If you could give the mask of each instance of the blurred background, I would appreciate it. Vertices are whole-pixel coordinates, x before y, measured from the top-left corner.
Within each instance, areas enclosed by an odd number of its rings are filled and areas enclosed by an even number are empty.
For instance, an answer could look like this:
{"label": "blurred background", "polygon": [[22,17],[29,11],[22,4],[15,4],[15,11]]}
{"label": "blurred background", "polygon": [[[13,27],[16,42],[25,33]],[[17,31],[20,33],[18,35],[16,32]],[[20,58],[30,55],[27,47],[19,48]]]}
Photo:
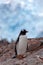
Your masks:
{"label": "blurred background", "polygon": [[36,38],[43,37],[43,0],[0,0],[0,39],[4,39],[4,38],[8,40],[9,41],[11,41],[11,39],[16,40],[19,34],[22,29],[25,29],[29,31],[27,34],[27,38]]}

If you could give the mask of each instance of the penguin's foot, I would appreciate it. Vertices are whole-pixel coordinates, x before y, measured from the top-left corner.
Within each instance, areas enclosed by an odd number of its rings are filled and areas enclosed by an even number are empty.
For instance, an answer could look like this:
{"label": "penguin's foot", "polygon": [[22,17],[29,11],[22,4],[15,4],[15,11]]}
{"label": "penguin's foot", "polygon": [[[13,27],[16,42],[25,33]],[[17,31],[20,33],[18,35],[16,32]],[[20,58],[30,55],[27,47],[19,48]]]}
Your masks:
{"label": "penguin's foot", "polygon": [[23,58],[27,57],[27,55],[23,55]]}
{"label": "penguin's foot", "polygon": [[17,55],[18,60],[19,59],[22,59],[26,57],[26,55]]}
{"label": "penguin's foot", "polygon": [[18,60],[19,59],[23,59],[23,56],[21,55],[17,55]]}

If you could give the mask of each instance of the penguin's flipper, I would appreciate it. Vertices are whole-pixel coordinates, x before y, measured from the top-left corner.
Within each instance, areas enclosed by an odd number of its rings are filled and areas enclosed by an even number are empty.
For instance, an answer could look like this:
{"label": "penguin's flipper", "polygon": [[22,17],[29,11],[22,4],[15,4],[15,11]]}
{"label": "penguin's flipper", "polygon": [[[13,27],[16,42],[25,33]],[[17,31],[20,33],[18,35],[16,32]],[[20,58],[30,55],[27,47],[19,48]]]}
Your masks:
{"label": "penguin's flipper", "polygon": [[15,56],[17,56],[17,50],[16,45],[18,44],[15,44]]}

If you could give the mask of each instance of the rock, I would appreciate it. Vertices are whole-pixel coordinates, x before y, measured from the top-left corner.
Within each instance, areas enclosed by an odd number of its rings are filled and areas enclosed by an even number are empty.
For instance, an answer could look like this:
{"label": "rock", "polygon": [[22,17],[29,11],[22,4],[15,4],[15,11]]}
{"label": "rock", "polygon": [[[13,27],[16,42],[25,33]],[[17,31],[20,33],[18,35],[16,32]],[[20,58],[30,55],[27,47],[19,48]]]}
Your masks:
{"label": "rock", "polygon": [[35,40],[31,39],[33,40],[28,41],[28,50],[30,51],[35,49],[41,45],[41,43],[39,41]]}
{"label": "rock", "polygon": [[40,44],[39,40],[34,39],[30,39],[29,41],[28,39],[28,50],[30,51],[33,50],[35,51],[35,52],[32,51],[32,54],[31,52],[27,52],[25,53],[26,57],[22,59],[18,59],[18,58],[13,59],[11,58],[15,55],[14,46],[15,48],[15,43],[13,43],[3,46],[3,44],[0,48],[0,65],[43,65],[42,61],[41,63],[37,58],[36,55],[41,55],[42,57],[43,53],[43,47],[37,50],[37,53],[35,50],[35,48],[36,50],[38,46],[39,47],[41,43]]}
{"label": "rock", "polygon": [[0,55],[2,53],[3,49],[0,48]]}
{"label": "rock", "polygon": [[0,57],[0,62],[6,61],[6,57],[3,55],[4,56]]}

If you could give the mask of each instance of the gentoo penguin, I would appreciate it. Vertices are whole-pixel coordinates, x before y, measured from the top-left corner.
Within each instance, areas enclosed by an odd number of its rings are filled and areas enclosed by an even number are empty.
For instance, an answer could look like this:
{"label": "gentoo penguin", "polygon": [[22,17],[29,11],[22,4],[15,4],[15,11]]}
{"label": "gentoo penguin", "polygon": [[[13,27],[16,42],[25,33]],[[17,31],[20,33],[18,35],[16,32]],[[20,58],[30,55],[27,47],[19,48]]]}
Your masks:
{"label": "gentoo penguin", "polygon": [[24,57],[22,56],[26,53],[27,47],[27,39],[26,34],[28,31],[27,32],[24,28],[23,31],[22,29],[19,35],[15,44],[15,56],[13,58],[17,57],[18,56],[19,57],[20,56]]}

